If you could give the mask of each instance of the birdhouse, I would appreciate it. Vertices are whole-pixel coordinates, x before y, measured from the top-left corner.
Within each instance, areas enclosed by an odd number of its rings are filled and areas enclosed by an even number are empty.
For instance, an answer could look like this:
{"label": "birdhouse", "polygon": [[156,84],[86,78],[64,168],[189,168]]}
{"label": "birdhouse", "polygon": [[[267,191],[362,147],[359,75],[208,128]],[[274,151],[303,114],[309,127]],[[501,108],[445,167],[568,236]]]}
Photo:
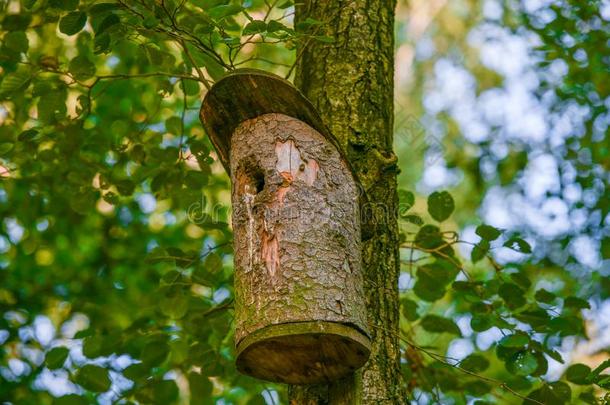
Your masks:
{"label": "birdhouse", "polygon": [[264,380],[294,384],[311,384],[333,381],[353,372],[366,362],[370,352],[361,263],[359,184],[337,142],[324,125],[312,104],[290,83],[274,75],[256,69],[233,72],[219,80],[206,95],[201,108],[200,118],[232,183],[232,223],[234,235],[235,287],[235,309],[237,368],[241,372]]}

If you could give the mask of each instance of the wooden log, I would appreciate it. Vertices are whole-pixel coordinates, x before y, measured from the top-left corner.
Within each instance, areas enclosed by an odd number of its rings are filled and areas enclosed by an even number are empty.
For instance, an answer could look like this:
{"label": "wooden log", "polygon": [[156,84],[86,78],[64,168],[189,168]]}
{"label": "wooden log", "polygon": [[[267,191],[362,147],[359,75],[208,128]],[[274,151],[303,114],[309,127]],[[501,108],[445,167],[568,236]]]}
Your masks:
{"label": "wooden log", "polygon": [[232,179],[232,192],[235,270],[235,307],[237,366],[241,372],[265,380],[295,384],[311,384],[336,380],[354,371],[366,362],[370,351],[361,266],[359,184],[336,142],[327,131],[311,105],[291,84],[271,75],[248,71],[223,78],[206,94],[201,113],[202,121]]}

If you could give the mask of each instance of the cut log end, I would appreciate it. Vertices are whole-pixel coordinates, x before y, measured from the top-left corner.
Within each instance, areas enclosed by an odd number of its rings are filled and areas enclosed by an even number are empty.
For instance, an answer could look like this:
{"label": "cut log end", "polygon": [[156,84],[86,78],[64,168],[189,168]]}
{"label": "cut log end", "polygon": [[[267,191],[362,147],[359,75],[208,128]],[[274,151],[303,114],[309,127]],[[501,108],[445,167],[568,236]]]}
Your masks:
{"label": "cut log end", "polygon": [[300,385],[325,383],[339,379],[362,367],[369,357],[370,349],[370,339],[349,325],[329,322],[303,322],[269,326],[250,335],[237,346],[237,367],[240,372],[267,381]]}

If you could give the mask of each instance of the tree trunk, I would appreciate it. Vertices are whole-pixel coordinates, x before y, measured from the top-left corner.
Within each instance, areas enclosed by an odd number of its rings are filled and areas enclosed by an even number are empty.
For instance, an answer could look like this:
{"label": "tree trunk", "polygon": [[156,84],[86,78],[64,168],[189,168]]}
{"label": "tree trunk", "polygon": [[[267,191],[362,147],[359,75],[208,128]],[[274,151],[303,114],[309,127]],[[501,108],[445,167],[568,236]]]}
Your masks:
{"label": "tree trunk", "polygon": [[392,151],[393,117],[393,90],[394,16],[395,0],[306,0],[296,7],[296,24],[310,17],[322,21],[324,25],[314,25],[309,32],[334,38],[333,43],[310,40],[299,51],[295,83],[316,106],[326,124],[338,139],[357,173],[368,196],[369,204],[363,211],[370,216],[370,232],[363,242],[362,253],[369,327],[372,336],[372,349],[370,359],[363,369],[347,379],[325,386],[290,387],[291,405],[340,404],[399,404],[405,402],[400,375],[398,275],[399,271],[397,211],[396,158]]}

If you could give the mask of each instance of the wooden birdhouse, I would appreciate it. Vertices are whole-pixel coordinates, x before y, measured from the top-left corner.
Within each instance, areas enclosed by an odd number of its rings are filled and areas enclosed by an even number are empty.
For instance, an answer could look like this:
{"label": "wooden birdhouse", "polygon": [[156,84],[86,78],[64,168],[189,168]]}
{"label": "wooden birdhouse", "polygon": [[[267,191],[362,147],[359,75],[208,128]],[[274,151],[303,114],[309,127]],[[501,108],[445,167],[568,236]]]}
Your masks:
{"label": "wooden birdhouse", "polygon": [[312,384],[336,380],[358,369],[367,361],[370,351],[361,266],[359,184],[335,139],[325,127],[312,104],[290,83],[274,75],[260,71],[244,70],[230,74],[218,81],[206,95],[201,109],[200,118],[232,182],[232,223],[234,234],[235,280],[235,308],[237,367],[240,372],[265,380],[295,384]]}

